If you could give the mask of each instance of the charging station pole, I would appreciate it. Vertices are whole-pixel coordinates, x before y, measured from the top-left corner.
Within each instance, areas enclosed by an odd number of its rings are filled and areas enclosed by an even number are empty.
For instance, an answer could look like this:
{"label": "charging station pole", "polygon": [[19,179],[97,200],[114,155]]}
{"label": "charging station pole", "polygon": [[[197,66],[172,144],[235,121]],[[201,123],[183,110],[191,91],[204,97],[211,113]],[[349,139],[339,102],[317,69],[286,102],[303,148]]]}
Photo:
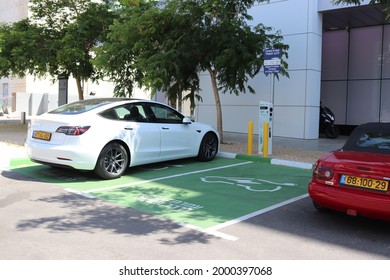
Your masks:
{"label": "charging station pole", "polygon": [[[259,116],[260,116],[259,123],[259,138],[258,136],[259,142],[258,149],[259,149],[258,153],[265,156],[264,151],[265,147],[268,151],[268,154],[272,154],[272,139],[273,133],[272,131],[273,107],[272,103],[263,101],[260,101],[260,105]],[[266,123],[268,124],[268,131],[263,130],[266,125],[267,127]],[[267,141],[263,140],[267,139]],[[267,147],[264,146],[267,145]],[[267,133],[266,135],[264,134]]]}

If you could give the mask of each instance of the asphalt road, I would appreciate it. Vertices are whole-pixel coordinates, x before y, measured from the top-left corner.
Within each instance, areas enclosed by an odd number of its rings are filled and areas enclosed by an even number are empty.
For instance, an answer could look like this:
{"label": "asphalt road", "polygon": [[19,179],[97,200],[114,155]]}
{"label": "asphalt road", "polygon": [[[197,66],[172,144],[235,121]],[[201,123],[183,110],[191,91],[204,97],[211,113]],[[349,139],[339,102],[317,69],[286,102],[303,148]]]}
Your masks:
{"label": "asphalt road", "polygon": [[[56,184],[42,182],[11,171],[3,170],[0,175],[0,260],[77,260],[81,259],[96,260],[102,259],[109,260],[178,260],[259,260],[388,260],[390,256],[390,223],[352,217],[332,212],[319,212],[313,208],[310,199],[306,197],[286,205],[231,225],[226,225],[218,230],[223,235],[216,235],[196,229],[186,227],[159,216],[122,206],[100,199],[90,199],[64,190]],[[235,241],[224,237],[223,234],[236,237]]]}

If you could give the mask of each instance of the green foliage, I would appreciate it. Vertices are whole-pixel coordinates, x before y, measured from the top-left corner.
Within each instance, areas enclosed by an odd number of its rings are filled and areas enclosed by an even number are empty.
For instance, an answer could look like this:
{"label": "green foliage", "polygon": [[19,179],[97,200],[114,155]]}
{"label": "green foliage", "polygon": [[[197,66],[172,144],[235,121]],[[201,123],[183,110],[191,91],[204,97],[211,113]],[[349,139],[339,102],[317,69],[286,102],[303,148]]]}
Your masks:
{"label": "green foliage", "polygon": [[209,74],[211,81],[217,108],[217,127],[223,143],[222,130],[222,112],[219,97],[219,92],[239,94],[249,92],[254,93],[254,89],[248,84],[250,78],[255,77],[260,71],[264,63],[263,55],[265,48],[280,48],[282,55],[282,66],[281,75],[288,76],[286,61],[288,46],[282,43],[282,36],[277,32],[272,32],[272,29],[261,24],[253,27],[247,23],[253,18],[248,14],[248,10],[256,2],[263,1],[245,0],[168,0],[163,3],[159,1],[140,1],[140,5],[129,4],[127,0],[121,0],[123,8],[120,19],[116,20],[110,28],[110,32],[105,43],[95,49],[96,54],[95,65],[114,81],[116,85],[116,96],[131,96],[134,85],[149,88],[152,92],[161,91],[167,94],[170,99],[175,99],[185,94],[184,98],[191,100],[191,105],[195,107],[195,99],[200,99],[200,73],[205,72]]}
{"label": "green foliage", "polygon": [[64,71],[76,77],[81,77],[85,79],[91,79],[100,78],[91,64],[92,54],[91,50],[103,41],[109,25],[113,20],[113,15],[106,7],[89,3],[84,12],[79,14],[74,20],[73,22],[69,23],[64,31],[60,41],[62,47],[58,49],[56,58],[59,65],[63,65]]}
{"label": "green foliage", "polygon": [[31,0],[32,17],[9,25],[5,24],[0,26],[0,76],[7,76],[15,75],[23,77],[27,74],[38,76],[50,75],[54,77],[61,76],[72,76],[79,81],[83,79],[98,79],[99,75],[91,64],[92,54],[92,48],[103,41],[115,16],[115,11],[104,1],[98,3],[87,0]]}
{"label": "green foliage", "polygon": [[[136,63],[139,53],[136,49],[136,46],[141,44],[142,26],[138,24],[144,14],[146,13],[150,14],[155,4],[154,2],[148,2],[138,6],[134,5],[127,5],[127,3],[123,3],[124,7],[119,18],[115,20],[112,26],[104,44],[94,49],[96,56],[93,62],[98,68],[104,71],[105,75],[111,78],[115,83],[115,96],[131,96],[135,84],[141,88],[143,84],[144,75],[143,71],[136,66]],[[124,0],[120,2],[129,2]]]}
{"label": "green foliage", "polygon": [[[0,32],[2,40],[0,42],[0,76],[7,77],[11,75],[16,75],[23,76],[26,74],[40,75],[39,74],[47,72],[47,66],[52,62],[46,61],[43,64],[44,56],[50,54],[50,49],[47,44],[47,41],[43,41],[39,40],[44,32],[41,28],[31,24],[28,20],[23,20],[10,25],[4,24],[0,26]],[[37,60],[41,63],[36,64]]]}
{"label": "green foliage", "polygon": [[[165,2],[163,6],[159,6],[157,2],[146,1],[137,6],[125,6],[121,19],[115,21],[111,27],[111,31],[105,44],[95,49],[97,57],[95,64],[106,73],[116,84],[116,94],[122,96],[131,96],[133,85],[149,87],[154,91],[163,91],[173,98],[185,91],[193,102],[199,95],[199,72],[204,71],[211,71],[217,80],[220,90],[237,94],[248,91],[254,92],[253,88],[247,85],[248,80],[258,74],[263,65],[263,52],[265,47],[282,48],[283,57],[287,57],[288,46],[282,43],[282,37],[278,32],[272,33],[272,29],[261,24],[252,28],[247,23],[252,17],[246,12],[254,3],[260,1],[192,0],[173,0]],[[287,65],[284,59],[281,75],[288,75],[286,70]]]}

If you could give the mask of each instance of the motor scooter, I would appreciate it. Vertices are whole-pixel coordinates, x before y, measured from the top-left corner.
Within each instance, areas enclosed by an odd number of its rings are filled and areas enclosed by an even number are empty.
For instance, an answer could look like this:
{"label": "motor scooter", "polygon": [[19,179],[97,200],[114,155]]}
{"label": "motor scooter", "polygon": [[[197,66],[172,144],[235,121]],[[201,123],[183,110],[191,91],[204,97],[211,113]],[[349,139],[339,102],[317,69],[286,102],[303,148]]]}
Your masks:
{"label": "motor scooter", "polygon": [[338,126],[334,124],[335,120],[335,117],[332,111],[328,108],[322,105],[322,102],[320,105],[320,122],[319,126],[320,128],[320,132],[324,133],[328,138],[333,139],[337,138],[340,134]]}

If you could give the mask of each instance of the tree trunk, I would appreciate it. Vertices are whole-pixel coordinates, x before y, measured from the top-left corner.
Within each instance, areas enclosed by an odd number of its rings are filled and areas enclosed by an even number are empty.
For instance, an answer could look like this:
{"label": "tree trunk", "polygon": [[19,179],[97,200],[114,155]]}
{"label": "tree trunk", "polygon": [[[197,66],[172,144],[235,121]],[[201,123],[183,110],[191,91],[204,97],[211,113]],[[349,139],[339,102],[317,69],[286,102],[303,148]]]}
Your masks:
{"label": "tree trunk", "polygon": [[83,93],[83,89],[81,84],[81,80],[78,76],[76,79],[76,81],[78,92],[79,100],[84,100]]}
{"label": "tree trunk", "polygon": [[217,130],[220,136],[220,142],[223,143],[224,143],[223,131],[222,116],[222,111],[220,99],[217,84],[216,77],[216,73],[210,68],[208,68],[208,70],[210,74],[213,91],[216,105],[217,119]]}

